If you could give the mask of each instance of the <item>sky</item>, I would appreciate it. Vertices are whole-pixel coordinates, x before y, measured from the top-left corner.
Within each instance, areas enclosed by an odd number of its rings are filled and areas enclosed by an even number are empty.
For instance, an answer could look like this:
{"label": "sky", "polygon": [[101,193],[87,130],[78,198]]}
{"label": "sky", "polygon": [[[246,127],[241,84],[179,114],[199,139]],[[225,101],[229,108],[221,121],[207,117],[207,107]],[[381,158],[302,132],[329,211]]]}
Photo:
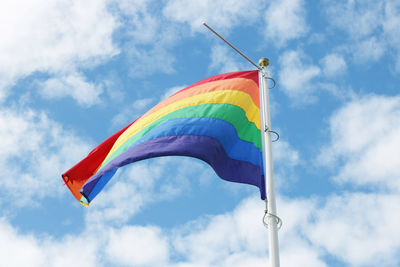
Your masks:
{"label": "sky", "polygon": [[143,161],[121,168],[88,208],[79,204],[63,183],[61,175],[87,155],[98,144],[176,91],[212,75],[254,68],[203,26],[202,22],[206,22],[256,62],[262,57],[270,58],[269,72],[278,85],[271,91],[271,127],[282,137],[273,146],[273,152],[278,216],[284,221],[279,233],[281,266],[323,267],[328,266],[400,266],[400,260],[400,26],[400,4],[398,0],[376,1],[324,1],[284,0],[279,1],[231,0],[161,0],[56,0],[1,0],[0,9],[0,267],[29,266],[112,266],[156,266],[179,267],[232,266],[268,266],[268,234],[262,223],[264,204],[256,187],[222,181],[206,163],[192,158],[166,157]]}

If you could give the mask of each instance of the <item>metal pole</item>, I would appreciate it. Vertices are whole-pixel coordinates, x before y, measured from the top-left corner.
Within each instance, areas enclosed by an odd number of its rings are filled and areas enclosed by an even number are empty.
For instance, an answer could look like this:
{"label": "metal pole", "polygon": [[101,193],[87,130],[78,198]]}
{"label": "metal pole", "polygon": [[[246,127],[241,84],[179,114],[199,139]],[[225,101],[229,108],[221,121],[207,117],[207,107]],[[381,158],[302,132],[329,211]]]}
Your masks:
{"label": "metal pole", "polygon": [[205,23],[202,24],[206,27],[231,47],[259,70],[260,92],[261,125],[262,136],[263,156],[264,173],[266,180],[265,186],[266,188],[266,201],[265,199],[266,207],[265,216],[267,220],[268,221],[263,223],[268,225],[269,233],[270,264],[270,267],[279,267],[280,265],[279,257],[278,234],[278,225],[281,226],[281,221],[276,214],[275,190],[273,176],[273,167],[272,148],[270,115],[267,67],[270,61],[266,58],[261,58],[258,65],[256,64],[213,29]]}
{"label": "metal pole", "polygon": [[204,22],[203,25],[206,27],[217,36],[232,48],[243,57],[249,62],[253,65],[258,69],[261,70],[261,68],[250,59],[234,46],[228,41],[224,38],[208,25]]}
{"label": "metal pole", "polygon": [[275,189],[273,175],[273,165],[272,150],[271,129],[268,82],[267,67],[269,64],[269,60],[265,58],[261,58],[259,62],[261,69],[259,72],[260,82],[260,97],[261,119],[263,153],[264,173],[266,180],[265,187],[266,185],[266,216],[269,234],[270,267],[279,267],[280,265],[279,257],[278,234],[278,224],[280,220],[277,216],[275,196]]}

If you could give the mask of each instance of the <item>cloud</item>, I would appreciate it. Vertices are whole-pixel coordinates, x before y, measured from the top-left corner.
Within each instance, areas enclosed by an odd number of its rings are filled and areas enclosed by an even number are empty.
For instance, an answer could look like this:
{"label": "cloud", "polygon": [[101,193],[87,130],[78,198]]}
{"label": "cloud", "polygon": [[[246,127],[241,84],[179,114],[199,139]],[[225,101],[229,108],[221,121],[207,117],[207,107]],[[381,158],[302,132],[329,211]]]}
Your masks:
{"label": "cloud", "polygon": [[139,99],[135,101],[130,105],[122,109],[122,111],[113,117],[112,122],[114,125],[118,125],[119,126],[124,125],[124,126],[133,121],[142,115],[146,112],[146,109],[148,109],[150,104],[154,102],[154,98],[145,98],[143,99]]}
{"label": "cloud", "polygon": [[319,156],[319,162],[336,170],[334,181],[341,183],[348,183],[359,186],[371,186],[392,191],[396,191],[400,190],[400,171],[398,167],[400,164],[400,157],[397,156],[400,149],[400,97],[395,97],[374,95],[370,95],[355,99],[347,104],[332,115],[329,123],[330,137],[330,143],[323,148]]}
{"label": "cloud", "polygon": [[283,164],[289,166],[295,166],[299,164],[300,162],[299,152],[292,147],[287,141],[279,140],[278,142],[273,144],[274,159],[280,164]]}
{"label": "cloud", "polygon": [[332,28],[340,29],[348,35],[348,42],[343,46],[353,55],[355,63],[363,64],[367,62],[375,62],[379,60],[386,54],[394,54],[395,64],[396,71],[400,71],[398,67],[400,64],[400,42],[398,37],[400,34],[400,28],[394,25],[399,25],[400,19],[400,6],[398,1],[392,0],[380,1],[379,3],[370,0],[366,1],[343,1],[345,0],[333,3],[329,1],[325,1],[325,12],[328,22]]}
{"label": "cloud", "polygon": [[0,123],[5,126],[0,128],[0,166],[1,170],[0,175],[0,189],[2,196],[1,202],[10,197],[16,205],[31,205],[37,200],[49,196],[54,197],[59,195],[66,190],[62,186],[61,174],[84,156],[89,149],[88,143],[75,135],[73,132],[67,131],[60,125],[56,122],[52,120],[44,113],[31,110],[21,111],[17,109],[6,109],[0,109]]}
{"label": "cloud", "polygon": [[12,86],[18,79],[28,76],[35,72],[41,72],[56,73],[74,70],[80,67],[88,68],[108,59],[119,52],[112,42],[112,34],[117,25],[116,20],[107,9],[107,1],[90,0],[86,1],[70,1],[64,0],[50,3],[43,0],[29,1],[13,0],[0,2],[0,30],[2,37],[0,44],[0,78],[2,87]]}
{"label": "cloud", "polygon": [[244,60],[241,56],[233,52],[233,50],[225,45],[214,45],[211,50],[211,62],[209,66],[210,70],[220,73],[224,73],[237,71],[250,68],[250,63],[247,63],[247,61],[243,62]]}
{"label": "cloud", "polygon": [[206,164],[197,160],[180,157],[169,157],[167,158],[161,158],[151,159],[133,164],[119,170],[110,183],[95,199],[85,214],[85,219],[89,224],[94,225],[114,224],[119,226],[125,223],[144,208],[146,205],[163,200],[169,200],[184,193],[188,193],[192,190],[190,181],[194,182],[190,177],[197,177],[199,184],[204,185],[209,178],[210,169],[204,166]]}
{"label": "cloud", "polygon": [[[24,266],[30,266],[34,267],[47,266],[63,267],[81,265],[90,267],[99,266],[98,257],[98,244],[94,242],[93,238],[84,234],[80,237],[76,236],[67,236],[59,240],[54,240],[49,237],[44,237],[40,238],[36,236],[28,234],[22,234],[16,229],[4,218],[0,218],[0,248],[1,266],[17,267]],[[82,249],[84,247],[84,254]]]}
{"label": "cloud", "polygon": [[[255,197],[244,200],[231,212],[214,216],[200,218],[179,229],[171,243],[178,253],[185,256],[181,266],[250,266],[265,266],[269,260],[267,256],[268,250],[268,234],[261,221],[256,219],[263,216],[264,203]],[[300,199],[292,200],[279,199],[279,214],[284,220],[284,227],[279,231],[281,259],[281,266],[300,266],[323,267],[327,266],[321,259],[320,250],[309,242],[302,231],[304,225],[312,218],[313,211],[316,206],[316,202],[312,200],[304,200]]]}
{"label": "cloud", "polygon": [[343,56],[336,53],[330,53],[332,54],[327,54],[323,59],[322,57],[321,62],[323,73],[328,77],[335,77],[342,74],[346,71],[347,67],[346,61],[344,60]]}
{"label": "cloud", "polygon": [[400,250],[400,231],[397,223],[400,218],[400,213],[397,207],[400,202],[399,195],[383,194],[348,193],[343,195],[334,195],[329,197],[323,207],[315,211],[315,221],[310,224],[305,224],[305,228],[308,228],[307,235],[312,243],[323,248],[328,253],[347,263],[350,266],[398,266],[400,262],[399,252]]}
{"label": "cloud", "polygon": [[163,100],[171,96],[181,90],[187,87],[187,85],[183,85],[181,86],[177,86],[170,88],[167,90],[166,90],[164,94],[161,98],[161,100]]}
{"label": "cloud", "polygon": [[283,55],[279,57],[280,70],[278,75],[279,79],[279,83],[284,92],[290,97],[298,102],[305,102],[309,101],[313,99],[313,94],[317,87],[312,83],[315,78],[319,77],[321,70],[319,67],[311,63],[309,58],[302,51],[298,50],[290,50],[283,53]]}
{"label": "cloud", "polygon": [[305,3],[301,0],[282,0],[284,1],[272,2],[265,12],[265,19],[266,23],[265,34],[266,39],[273,41],[277,46],[283,46],[290,40],[299,38],[304,36],[308,31],[308,27],[305,20],[306,14]]}
{"label": "cloud", "polygon": [[110,232],[110,236],[105,249],[108,258],[111,262],[126,266],[158,266],[165,265],[169,258],[169,246],[167,238],[163,236],[161,229],[156,227],[149,226],[145,227],[139,226],[126,226],[118,230],[112,229]]}
{"label": "cloud", "polygon": [[297,174],[295,168],[301,164],[300,155],[299,151],[298,151],[291,146],[289,142],[280,139],[279,141],[273,144],[273,149],[274,171],[275,181],[278,188],[286,188],[293,185],[294,180],[297,180]]}
{"label": "cloud", "polygon": [[58,77],[51,78],[43,82],[39,83],[39,91],[41,95],[45,98],[50,99],[59,99],[64,97],[69,96],[76,100],[81,106],[91,106],[95,104],[100,103],[100,96],[103,91],[103,86],[98,84],[96,85],[87,81],[85,76],[80,73],[73,72],[68,74],[58,76]]}
{"label": "cloud", "polygon": [[382,57],[385,52],[386,48],[385,46],[386,46],[385,42],[377,39],[377,37],[373,36],[374,37],[367,38],[363,40],[358,42],[354,45],[352,53],[356,62],[361,63],[365,63],[371,61],[377,61]]}
{"label": "cloud", "polygon": [[188,24],[194,32],[205,31],[205,27],[201,24],[204,22],[220,30],[226,31],[237,25],[248,25],[256,22],[260,15],[260,11],[263,7],[263,4],[257,1],[246,0],[242,1],[226,0],[215,0],[197,1],[193,0],[189,1],[177,0],[171,0],[173,1],[168,1],[163,11],[164,16],[171,21]]}
{"label": "cloud", "polygon": [[113,6],[118,11],[119,19],[124,25],[124,28],[117,32],[118,39],[125,41],[121,44],[127,63],[130,76],[136,78],[150,75],[156,72],[160,72],[170,74],[176,71],[173,65],[175,62],[175,57],[171,51],[175,44],[182,34],[175,23],[165,19],[163,16],[159,1],[125,0],[120,1],[113,1]]}
{"label": "cloud", "polygon": [[[2,259],[2,266],[42,266],[45,262],[45,258],[40,249],[37,241],[33,236],[29,236],[19,237],[14,228],[9,224],[2,219],[0,222],[0,255]],[[24,251],[23,257],[21,257],[21,251]]]}
{"label": "cloud", "polygon": [[[149,266],[160,265],[173,267],[190,266],[237,266],[265,266],[268,262],[268,234],[261,221],[265,204],[257,198],[252,197],[242,201],[234,210],[221,214],[200,217],[195,220],[168,230],[153,226],[127,225],[112,227],[106,220],[101,224],[96,224],[86,221],[82,232],[77,235],[69,235],[56,239],[47,236],[41,237],[34,235],[20,233],[4,218],[0,220],[0,255],[8,266],[23,266],[29,262],[29,266],[67,266],[78,263],[87,266]],[[325,257],[334,257],[341,261],[344,266],[375,266],[379,264],[386,266],[397,266],[400,261],[399,255],[400,245],[400,232],[397,226],[400,215],[396,208],[400,198],[395,194],[353,193],[344,193],[317,199],[296,199],[278,198],[278,214],[284,222],[279,234],[281,266],[294,266],[326,267]],[[22,249],[25,257],[19,256]],[[86,253],[80,253],[83,246]],[[148,183],[142,179],[141,183]]]}
{"label": "cloud", "polygon": [[[243,202],[234,212],[219,215],[189,223],[177,237],[174,241],[174,246],[179,254],[186,255],[188,262],[199,264],[201,266],[227,266],[228,262],[232,263],[233,259],[237,259],[242,255],[242,261],[247,261],[251,258],[263,258],[267,262],[265,251],[267,251],[267,237],[266,230],[264,229],[260,220],[250,220],[247,218],[261,218],[263,210],[263,205],[262,201],[253,199]],[[265,233],[264,236],[259,233]]]}

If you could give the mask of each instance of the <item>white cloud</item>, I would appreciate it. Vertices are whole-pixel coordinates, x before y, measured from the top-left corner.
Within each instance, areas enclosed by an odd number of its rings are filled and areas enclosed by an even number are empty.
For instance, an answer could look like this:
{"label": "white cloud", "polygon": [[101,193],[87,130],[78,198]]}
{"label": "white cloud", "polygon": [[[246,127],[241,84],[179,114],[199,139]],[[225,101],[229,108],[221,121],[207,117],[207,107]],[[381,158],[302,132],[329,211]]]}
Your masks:
{"label": "white cloud", "polygon": [[287,141],[279,140],[278,142],[273,144],[274,159],[280,164],[283,164],[287,166],[292,166],[292,167],[297,165],[300,163],[299,152],[292,147],[291,146]]}
{"label": "white cloud", "polygon": [[[39,247],[37,240],[33,236],[29,236],[19,237],[14,228],[3,219],[0,219],[0,256],[2,260],[1,266],[6,266],[14,267],[21,266],[43,266],[45,262],[45,258],[42,252]],[[23,257],[21,257],[21,252],[23,252]]]}
{"label": "white cloud", "polygon": [[400,29],[398,26],[400,23],[400,5],[398,1],[387,1],[385,7],[385,12],[386,18],[384,22],[382,23],[385,34],[385,40],[386,38],[397,53],[395,70],[400,73],[400,37],[399,39],[400,33]]}
{"label": "white cloud", "polygon": [[167,239],[163,236],[160,228],[154,227],[126,226],[117,230],[111,230],[109,239],[105,249],[107,256],[111,262],[123,265],[124,266],[161,266],[168,262],[169,256],[169,245]]}
{"label": "white cloud", "polygon": [[354,45],[352,49],[351,49],[354,56],[354,59],[359,63],[365,63],[372,60],[373,61],[378,61],[383,55],[384,54],[386,49],[386,45],[384,41],[380,40],[374,36],[373,37],[360,41]]}
{"label": "white cloud", "polygon": [[266,26],[265,33],[266,39],[271,40],[279,46],[285,45],[287,41],[294,39],[299,38],[305,35],[308,31],[308,27],[305,20],[306,14],[306,10],[304,7],[305,3],[301,0],[285,0],[281,1],[272,2],[269,6],[265,13]]}
{"label": "white cloud", "polygon": [[181,90],[187,87],[187,85],[184,85],[180,86],[176,86],[168,89],[161,98],[161,100],[163,100],[171,96]]}
{"label": "white cloud", "polygon": [[174,241],[174,246],[180,254],[185,255],[189,262],[196,263],[202,266],[226,266],[227,261],[231,261],[235,256],[242,255],[244,259],[256,257],[264,258],[267,263],[266,250],[267,252],[267,233],[260,220],[254,220],[248,218],[261,218],[263,211],[263,201],[252,199],[244,202],[232,213],[223,214],[208,218],[201,218],[194,222],[189,223],[176,237]]}
{"label": "white cloud", "polygon": [[113,101],[117,103],[121,103],[124,100],[125,96],[124,92],[125,86],[122,81],[120,77],[118,77],[118,75],[116,71],[111,71],[110,73],[105,76],[101,83],[108,97]]}
{"label": "white cloud", "polygon": [[[211,54],[211,62],[209,68],[211,70],[220,73],[224,73],[242,70],[251,68],[251,65],[242,59],[240,55],[234,53],[232,49],[227,47],[226,45],[217,45],[212,47]],[[242,60],[242,62],[238,61]]]}
{"label": "white cloud", "polygon": [[[175,56],[168,50],[174,45],[171,44],[163,38],[161,34],[153,40],[153,44],[145,47],[135,46],[133,39],[132,41],[132,45],[125,47],[127,55],[130,68],[129,67],[129,72],[130,76],[135,77],[141,77],[155,73],[160,72],[170,74],[175,71],[173,64],[175,61]],[[164,35],[176,36],[177,34],[170,29]],[[158,30],[162,31],[160,28]]]}
{"label": "white cloud", "polygon": [[125,223],[133,216],[139,212],[145,205],[158,201],[171,199],[181,194],[190,192],[191,188],[190,183],[194,182],[192,177],[196,177],[201,185],[208,179],[210,170],[207,165],[197,160],[179,157],[168,157],[166,158],[157,158],[135,163],[120,170],[109,184],[96,198],[92,203],[85,215],[86,221],[93,225],[112,224],[121,225]]}
{"label": "white cloud", "polygon": [[133,108],[137,110],[142,110],[148,108],[149,104],[153,102],[153,98],[143,98],[145,99],[140,99],[136,100],[133,104]]}
{"label": "white cloud", "polygon": [[3,217],[0,220],[0,253],[1,261],[0,266],[15,267],[31,266],[36,267],[47,266],[62,267],[82,265],[90,267],[99,266],[98,257],[98,244],[92,237],[85,234],[81,236],[67,236],[59,240],[54,240],[49,237],[38,237],[33,235],[20,233],[7,221]]}
{"label": "white cloud", "polygon": [[127,40],[122,48],[125,53],[129,68],[129,75],[133,77],[141,77],[152,74],[156,72],[171,73],[175,71],[173,65],[175,61],[175,56],[170,51],[180,37],[181,33],[175,24],[168,20],[164,20],[160,6],[160,2],[152,0],[148,1],[138,0],[124,0],[120,1],[114,1],[116,9],[120,15],[119,18],[124,25],[123,32],[119,33]]}
{"label": "white cloud", "polygon": [[299,151],[295,150],[288,142],[283,140],[279,140],[279,141],[273,144],[273,149],[274,171],[275,181],[277,188],[282,188],[280,187],[286,188],[291,187],[294,181],[297,180],[297,174],[295,169],[301,162],[300,158]]}
{"label": "white cloud", "polygon": [[356,99],[346,105],[339,110],[331,117],[329,126],[330,132],[330,144],[323,148],[319,157],[320,162],[336,170],[335,181],[342,183],[350,183],[361,186],[366,185],[389,190],[400,190],[400,157],[397,156],[400,149],[400,97],[395,97],[371,95],[362,98]]}
{"label": "white cloud", "polygon": [[346,0],[333,2],[329,1],[325,1],[325,11],[327,15],[327,20],[330,25],[344,31],[349,37],[348,42],[344,45],[349,52],[353,55],[356,63],[363,64],[370,61],[376,61],[382,58],[383,54],[394,54],[396,69],[399,72],[400,58],[400,38],[399,40],[400,30],[398,26],[400,19],[400,7],[398,1],[394,0],[389,0],[376,2],[371,0],[363,1],[347,1]]}
{"label": "white cloud", "polygon": [[147,11],[153,9],[148,6],[156,2],[155,1],[149,0],[117,0],[115,1],[118,6],[120,12],[128,18],[128,23],[133,27],[129,27],[127,34],[134,40],[135,44],[151,44],[158,35],[159,26],[159,17],[154,16],[154,12]]}
{"label": "white cloud", "polygon": [[[233,211],[213,216],[201,217],[182,226],[178,226],[171,231],[152,226],[126,225],[120,228],[114,228],[104,224],[99,227],[88,223],[80,235],[70,235],[57,239],[20,233],[4,219],[0,220],[0,255],[7,266],[71,266],[79,263],[88,266],[151,266],[158,265],[175,267],[190,266],[256,266],[265,266],[268,262],[268,238],[267,231],[261,223],[264,207],[264,203],[257,198],[250,198],[242,201]],[[311,199],[290,199],[278,198],[278,214],[283,220],[283,226],[279,233],[281,267],[298,266],[323,267],[329,266],[323,261],[326,256],[338,258],[347,266],[376,266],[380,264],[390,267],[399,265],[400,231],[397,225],[400,215],[397,208],[400,198],[396,195],[387,195],[356,193],[350,193],[342,195],[334,195],[318,201]],[[24,257],[20,257],[20,251],[24,251]]]}
{"label": "white cloud", "polygon": [[100,103],[100,96],[103,91],[103,87],[86,81],[86,78],[80,73],[75,72],[48,79],[44,82],[39,83],[39,91],[42,96],[49,99],[57,99],[62,98],[66,96],[70,96],[78,102],[82,106],[91,106],[95,104]]}
{"label": "white cloud", "polygon": [[344,0],[342,1],[337,1],[333,3],[326,1],[327,5],[325,10],[329,17],[329,22],[342,29],[348,32],[352,38],[360,38],[368,36],[376,31],[382,18],[382,14],[381,13],[383,5],[383,1],[378,3],[370,0],[364,1],[348,1]]}
{"label": "white cloud", "polygon": [[[268,239],[266,230],[257,218],[261,218],[264,205],[259,199],[251,198],[242,202],[233,212],[196,220],[183,227],[176,228],[171,235],[164,235],[158,227],[126,226],[119,228],[110,228],[104,225],[100,230],[92,227],[92,231],[83,233],[82,237],[70,236],[57,241],[49,239],[41,240],[34,236],[18,234],[12,227],[3,221],[0,225],[0,239],[3,243],[1,252],[7,253],[8,266],[19,266],[18,263],[24,264],[24,260],[28,261],[32,267],[49,264],[53,266],[66,266],[75,262],[85,263],[85,265],[94,266],[99,257],[101,247],[105,247],[106,262],[130,266],[150,266],[158,263],[167,266],[233,266],[245,266],[250,263],[254,266],[264,266],[268,262],[267,253]],[[379,263],[385,263],[385,266],[394,266],[398,263],[399,235],[397,224],[399,214],[395,208],[400,199],[396,195],[350,194],[343,196],[331,196],[323,207],[318,208],[315,201],[303,199],[289,200],[279,199],[279,214],[284,221],[284,225],[280,232],[281,266],[327,266],[322,259],[327,252],[337,257],[352,266],[375,266]],[[27,257],[21,259],[15,255],[23,248]],[[172,253],[179,255],[180,261],[175,262],[169,258]],[[85,242],[85,254],[73,252],[83,246]],[[143,250],[142,247],[151,247],[151,250]],[[371,212],[371,207],[375,207],[376,212]],[[69,257],[76,254],[80,257]],[[62,254],[55,252],[63,250]]]}
{"label": "white cloud", "polygon": [[315,221],[310,224],[306,224],[304,228],[308,228],[307,234],[314,245],[320,246],[330,254],[342,260],[350,266],[398,266],[400,262],[399,251],[400,253],[400,230],[397,223],[400,219],[400,213],[398,207],[400,200],[399,195],[387,195],[356,193],[339,195],[329,197],[327,201],[323,207],[315,212]]}
{"label": "white cloud", "polygon": [[138,118],[140,116],[144,114],[149,107],[150,104],[154,102],[154,98],[146,98],[142,99],[139,99],[135,101],[130,105],[122,109],[122,111],[113,117],[112,122],[115,125],[124,125],[124,126]]}
{"label": "white cloud", "polygon": [[[261,221],[264,207],[264,203],[255,197],[245,200],[237,206],[233,212],[205,218],[201,218],[188,224],[177,232],[172,245],[180,255],[185,255],[187,265],[182,264],[182,266],[250,266],[264,266],[268,265],[268,231],[264,227]],[[281,266],[299,266],[322,267],[328,266],[321,260],[319,249],[309,243],[303,235],[302,228],[310,219],[316,202],[308,200],[287,200],[279,199],[279,214],[284,220],[284,227],[279,231],[281,259]]]}
{"label": "white cloud", "polygon": [[2,87],[13,85],[19,78],[25,77],[35,72],[45,72],[54,73],[74,70],[78,67],[88,67],[93,66],[105,59],[109,58],[118,53],[112,42],[112,32],[118,26],[115,19],[107,10],[107,1],[90,0],[86,1],[70,1],[64,0],[50,3],[44,0],[29,1],[15,0],[1,1],[0,8],[0,30],[2,37],[0,44],[0,77]]}
{"label": "white cloud", "polygon": [[330,53],[332,54],[327,54],[321,61],[323,72],[326,76],[331,77],[335,77],[342,74],[346,71],[347,67],[346,61],[344,60],[343,56],[336,53]]}
{"label": "white cloud", "polygon": [[170,20],[182,23],[188,23],[193,31],[204,31],[206,30],[202,24],[204,22],[219,30],[228,30],[237,25],[247,25],[256,22],[260,15],[260,10],[262,10],[263,4],[259,1],[246,0],[242,1],[228,0],[212,0],[200,1],[192,0],[188,1],[180,0],[171,0],[173,1],[168,1],[163,11],[164,16]]}
{"label": "white cloud", "polygon": [[6,126],[0,128],[0,166],[1,170],[0,175],[0,190],[2,194],[0,201],[4,201],[8,198],[12,198],[14,203],[18,205],[26,205],[46,196],[56,196],[65,191],[62,180],[60,175],[70,167],[88,151],[88,144],[76,136],[71,132],[66,131],[57,123],[48,118],[46,114],[30,110],[26,111],[22,111],[9,109],[0,109],[0,124]]}
{"label": "white cloud", "polygon": [[309,101],[312,97],[313,92],[317,87],[312,83],[314,79],[319,76],[321,71],[319,67],[315,65],[313,65],[302,51],[287,50],[279,59],[280,69],[279,76],[279,83],[281,87],[287,95],[298,102],[304,102]]}

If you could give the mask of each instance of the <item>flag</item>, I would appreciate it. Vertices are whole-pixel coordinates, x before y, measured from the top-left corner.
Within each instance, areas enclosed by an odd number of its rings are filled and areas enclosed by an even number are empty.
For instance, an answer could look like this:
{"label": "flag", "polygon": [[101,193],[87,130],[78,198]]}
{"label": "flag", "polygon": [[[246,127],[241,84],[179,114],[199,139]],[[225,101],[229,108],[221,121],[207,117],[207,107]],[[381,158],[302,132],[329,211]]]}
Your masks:
{"label": "flag", "polygon": [[218,75],[200,81],[176,93],[158,104],[133,122],[110,137],[89,153],[87,157],[62,175],[65,183],[77,199],[84,205],[88,205],[103,188],[119,168],[131,163],[146,159],[163,156],[187,156],[197,158],[209,164],[220,178],[229,181],[249,184],[257,186],[260,190],[261,198],[265,200],[265,185],[262,161],[262,150],[260,126],[260,111],[258,71],[242,71]]}

